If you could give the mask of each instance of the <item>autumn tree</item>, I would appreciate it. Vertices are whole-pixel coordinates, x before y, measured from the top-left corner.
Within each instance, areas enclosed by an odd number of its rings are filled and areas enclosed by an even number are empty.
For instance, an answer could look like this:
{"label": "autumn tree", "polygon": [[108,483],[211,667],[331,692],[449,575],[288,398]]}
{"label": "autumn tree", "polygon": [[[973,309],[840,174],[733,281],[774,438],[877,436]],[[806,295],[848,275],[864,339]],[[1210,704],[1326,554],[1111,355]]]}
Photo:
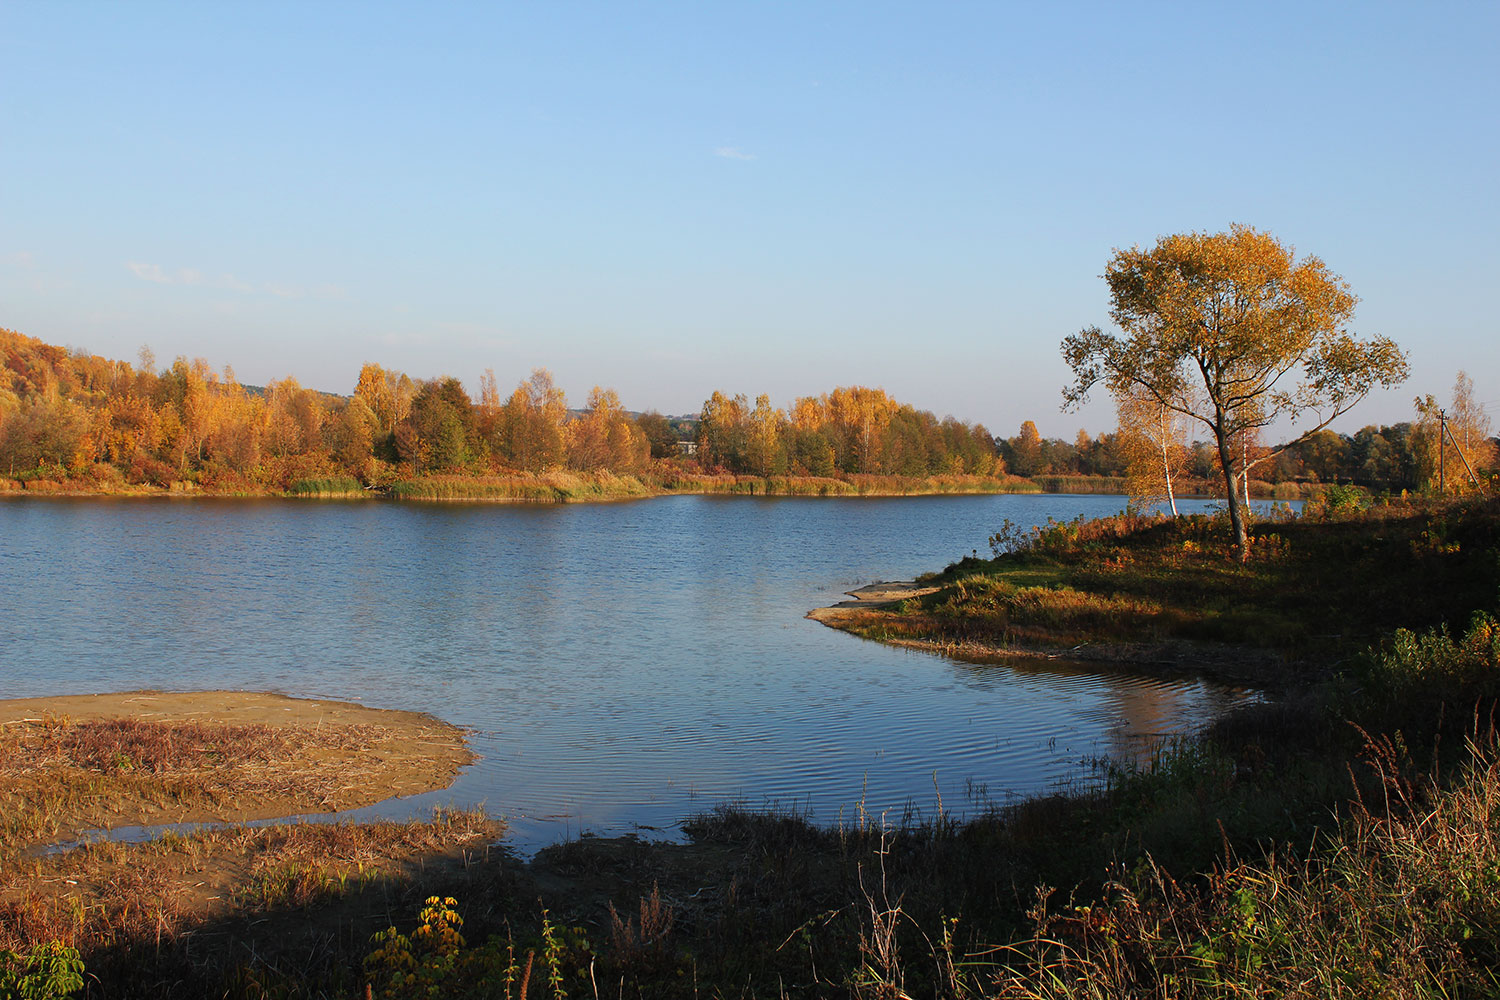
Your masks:
{"label": "autumn tree", "polygon": [[157,418],[161,450],[171,464],[180,470],[203,459],[203,447],[211,427],[213,408],[212,392],[218,378],[204,358],[197,358],[191,362],[179,355],[168,370],[161,373],[156,382],[156,397],[161,403]]}
{"label": "autumn tree", "polygon": [[663,459],[673,457],[679,453],[679,439],[668,418],[656,411],[652,410],[640,414],[636,420],[636,424],[648,441],[651,459]]}
{"label": "autumn tree", "polygon": [[886,431],[899,406],[883,389],[860,386],[835,388],[827,397],[827,410],[829,417],[829,436],[833,442],[838,466],[846,472],[861,473],[878,471],[878,457],[881,452]]}
{"label": "autumn tree", "polygon": [[264,440],[270,453],[277,456],[304,454],[321,446],[322,438],[323,407],[317,393],[302,387],[295,378],[289,376],[283,379],[270,382],[266,388]]}
{"label": "autumn tree", "polygon": [[1253,464],[1234,452],[1239,436],[1282,419],[1294,421],[1311,414],[1315,422],[1288,445],[1326,426],[1357,404],[1376,386],[1391,387],[1407,377],[1406,356],[1386,337],[1360,341],[1346,330],[1357,301],[1343,280],[1314,256],[1295,261],[1292,250],[1267,233],[1236,225],[1228,233],[1188,233],[1161,237],[1152,249],[1115,250],[1105,274],[1111,293],[1111,317],[1123,333],[1114,336],[1092,326],[1064,339],[1061,350],[1076,379],[1063,390],[1067,407],[1081,406],[1094,386],[1102,382],[1116,398],[1135,392],[1175,410],[1208,429],[1214,440],[1237,557],[1248,556],[1247,514],[1237,489]]}
{"label": "autumn tree", "polygon": [[95,411],[92,424],[92,432],[100,458],[128,471],[138,460],[149,458],[159,441],[160,416],[149,400],[128,392],[113,397]]}
{"label": "autumn tree", "polygon": [[497,381],[492,369],[487,368],[480,379],[480,398],[475,413],[475,431],[477,439],[490,445],[495,441],[500,427],[502,406]]}
{"label": "autumn tree", "polygon": [[644,435],[629,418],[615,390],[594,386],[590,393],[586,412],[565,426],[565,437],[569,465],[574,468],[589,471],[609,469],[618,472],[634,471],[644,465],[649,455],[649,445]]}
{"label": "autumn tree", "polygon": [[453,471],[467,464],[472,457],[471,440],[475,416],[472,402],[457,377],[447,376],[423,383],[411,402],[410,413],[397,426],[397,444],[402,459],[410,463],[419,471]]}
{"label": "autumn tree", "polygon": [[250,471],[260,464],[262,447],[261,428],[264,401],[258,397],[251,397],[238,382],[231,367],[225,366],[221,383],[215,397],[214,415],[205,445],[205,450],[209,461],[242,472]]}
{"label": "autumn tree", "polygon": [[699,459],[708,467],[722,467],[737,471],[745,468],[749,434],[748,430],[749,412],[748,400],[742,393],[730,398],[716,389],[700,410],[698,429]]}
{"label": "autumn tree", "polygon": [[350,470],[362,475],[366,473],[373,452],[375,437],[379,427],[379,419],[360,396],[353,396],[324,425],[325,444],[338,462]]}
{"label": "autumn tree", "polygon": [[376,363],[365,363],[360,370],[353,396],[361,401],[377,417],[379,432],[390,434],[398,420],[393,386],[384,369]]}
{"label": "autumn tree", "polygon": [[[379,364],[367,363],[362,366],[353,395],[363,401],[378,420],[373,432],[375,451],[389,457],[396,457],[399,451],[395,439],[396,430],[409,416],[412,402],[418,390],[416,383],[404,373],[383,369]],[[411,442],[415,432],[409,429],[404,436]]]}
{"label": "autumn tree", "polygon": [[755,406],[748,416],[745,457],[750,471],[756,475],[766,477],[785,473],[787,465],[786,454],[783,447],[783,437],[786,418],[782,411],[771,406],[768,395],[762,394],[756,398]]}
{"label": "autumn tree", "polygon": [[529,379],[520,383],[504,406],[497,427],[498,451],[503,460],[515,467],[529,471],[541,471],[562,464],[565,456],[563,426],[567,416],[566,394],[554,384],[552,374],[544,368],[533,369]]}
{"label": "autumn tree", "polygon": [[1020,476],[1034,476],[1043,471],[1042,450],[1042,440],[1037,427],[1033,421],[1027,420],[1022,423],[1017,435],[1008,442],[1010,449],[1009,462],[1011,471]]}
{"label": "autumn tree", "polygon": [[1146,507],[1165,502],[1174,516],[1179,513],[1175,501],[1176,483],[1182,476],[1187,454],[1185,421],[1178,411],[1138,391],[1125,393],[1116,398],[1120,445],[1126,457],[1126,491],[1132,504]]}
{"label": "autumn tree", "polygon": [[18,471],[30,471],[46,465],[69,466],[74,464],[88,428],[87,413],[82,407],[62,395],[56,387],[51,387],[22,400],[13,412],[7,414],[0,428],[0,463],[11,476]]}

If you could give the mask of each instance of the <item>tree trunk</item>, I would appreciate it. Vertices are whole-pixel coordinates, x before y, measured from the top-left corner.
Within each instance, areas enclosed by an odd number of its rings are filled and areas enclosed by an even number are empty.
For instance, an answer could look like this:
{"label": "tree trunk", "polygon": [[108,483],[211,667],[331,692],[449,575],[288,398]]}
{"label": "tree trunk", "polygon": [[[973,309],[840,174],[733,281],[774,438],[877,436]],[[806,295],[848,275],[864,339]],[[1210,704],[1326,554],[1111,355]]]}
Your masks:
{"label": "tree trunk", "polygon": [[1234,542],[1235,557],[1242,563],[1248,560],[1248,539],[1244,513],[1236,489],[1231,444],[1223,426],[1223,415],[1221,410],[1214,428],[1221,466],[1226,486],[1226,501]]}
{"label": "tree trunk", "polygon": [[1160,408],[1160,437],[1166,492],[1169,505],[1174,518],[1178,516],[1178,512],[1175,502],[1171,471],[1171,464],[1168,447],[1168,411],[1164,403]]}

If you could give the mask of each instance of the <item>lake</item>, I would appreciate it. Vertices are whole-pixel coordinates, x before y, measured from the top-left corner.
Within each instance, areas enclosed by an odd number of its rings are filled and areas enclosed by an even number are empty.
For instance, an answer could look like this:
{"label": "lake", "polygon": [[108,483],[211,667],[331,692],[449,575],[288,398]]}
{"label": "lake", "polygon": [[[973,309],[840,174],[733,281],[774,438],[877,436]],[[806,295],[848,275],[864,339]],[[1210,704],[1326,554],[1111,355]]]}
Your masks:
{"label": "lake", "polygon": [[802,617],[866,582],[909,578],[979,549],[1006,518],[1023,525],[1117,512],[1122,497],[1009,495],[973,497],[839,498],[668,497],[629,503],[553,506],[204,499],[16,499],[0,504],[0,698],[154,688],[262,690],[426,711],[469,729],[480,759],[449,790],[374,808],[384,816],[477,802],[510,822],[514,843],[526,849],[584,832],[674,831],[684,817],[722,802],[796,809],[825,824],[851,818],[859,808],[898,820],[906,809],[964,811],[1079,777],[1089,757],[1131,755],[1152,740],[1202,724],[1249,695],[1202,681],[1105,676],[1053,660],[1026,666],[973,665],[860,640]]}

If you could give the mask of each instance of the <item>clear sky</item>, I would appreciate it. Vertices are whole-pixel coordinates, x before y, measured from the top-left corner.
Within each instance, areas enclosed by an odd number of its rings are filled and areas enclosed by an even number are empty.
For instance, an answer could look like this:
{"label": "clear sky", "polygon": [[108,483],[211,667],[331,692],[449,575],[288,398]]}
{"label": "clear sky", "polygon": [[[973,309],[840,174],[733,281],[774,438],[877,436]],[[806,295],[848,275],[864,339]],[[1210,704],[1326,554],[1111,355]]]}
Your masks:
{"label": "clear sky", "polygon": [[255,384],[292,373],[306,386],[349,393],[365,360],[426,377],[453,373],[473,388],[487,367],[505,388],[546,365],[576,404],[594,383],[616,387],[628,408],[695,413],[711,390],[768,394],[779,404],[841,384],[881,385],[899,399],[1011,434],[1028,417],[1049,437],[1114,426],[1108,405],[1061,414],[1059,340],[1087,324],[1108,325],[1103,269],[1113,247],[1152,243],[1160,234],[1250,224],[1326,261],[1361,297],[1355,332],[1387,334],[1411,352],[1413,378],[1397,392],[1369,400],[1342,428],[1408,419],[1414,394],[1445,394],[1463,367],[1492,413],[1500,413],[1500,345],[1493,298],[1500,272],[1500,4],[798,3],[82,3],[0,2],[0,326],[112,357],[199,355]]}

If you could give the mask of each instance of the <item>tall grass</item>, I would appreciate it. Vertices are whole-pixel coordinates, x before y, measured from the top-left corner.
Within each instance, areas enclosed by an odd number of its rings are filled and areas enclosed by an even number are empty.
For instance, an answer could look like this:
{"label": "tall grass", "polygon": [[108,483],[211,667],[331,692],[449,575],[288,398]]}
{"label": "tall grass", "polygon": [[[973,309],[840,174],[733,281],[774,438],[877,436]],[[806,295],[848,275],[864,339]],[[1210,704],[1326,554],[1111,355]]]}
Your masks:
{"label": "tall grass", "polygon": [[1042,492],[1049,493],[1084,494],[1110,494],[1118,495],[1126,493],[1126,482],[1123,477],[1103,476],[1080,476],[1047,475],[1033,477],[1032,480]]}
{"label": "tall grass", "polygon": [[842,477],[759,476],[693,473],[648,473],[620,476],[607,472],[556,471],[544,473],[523,473],[501,476],[433,476],[394,482],[387,490],[392,498],[406,500],[505,501],[522,502],[571,502],[633,498],[665,494],[706,494],[760,496],[882,496],[1034,492],[1038,489],[1031,481],[1014,477],[942,476],[920,477],[857,475]]}
{"label": "tall grass", "polygon": [[652,491],[635,476],[616,476],[608,472],[588,473],[558,471],[538,474],[522,473],[504,476],[434,476],[394,482],[388,487],[388,495],[394,499],[428,501],[470,501],[558,503],[586,500],[625,499],[650,495]]}
{"label": "tall grass", "polygon": [[348,476],[306,477],[291,482],[286,489],[287,495],[302,497],[348,497],[365,495],[364,488],[358,480]]}
{"label": "tall grass", "polygon": [[1468,760],[1449,784],[1432,775],[1414,775],[1395,737],[1373,738],[1366,759],[1380,781],[1377,801],[1360,801],[1334,835],[1302,855],[1283,849],[1250,861],[1227,855],[1203,885],[1180,882],[1154,864],[1105,886],[1102,904],[1053,907],[1053,892],[1041,889],[1032,912],[1035,935],[994,952],[1002,967],[974,976],[962,996],[1049,1000],[1084,998],[1403,997],[1495,996],[1500,985],[1500,750],[1491,727],[1468,743]]}
{"label": "tall grass", "polygon": [[1021,493],[1040,492],[1034,481],[1007,475],[992,477],[961,475],[908,476],[864,474],[852,474],[833,477],[779,475],[767,477],[736,475],[684,474],[662,478],[660,487],[668,492],[784,496],[905,496],[912,495]]}

